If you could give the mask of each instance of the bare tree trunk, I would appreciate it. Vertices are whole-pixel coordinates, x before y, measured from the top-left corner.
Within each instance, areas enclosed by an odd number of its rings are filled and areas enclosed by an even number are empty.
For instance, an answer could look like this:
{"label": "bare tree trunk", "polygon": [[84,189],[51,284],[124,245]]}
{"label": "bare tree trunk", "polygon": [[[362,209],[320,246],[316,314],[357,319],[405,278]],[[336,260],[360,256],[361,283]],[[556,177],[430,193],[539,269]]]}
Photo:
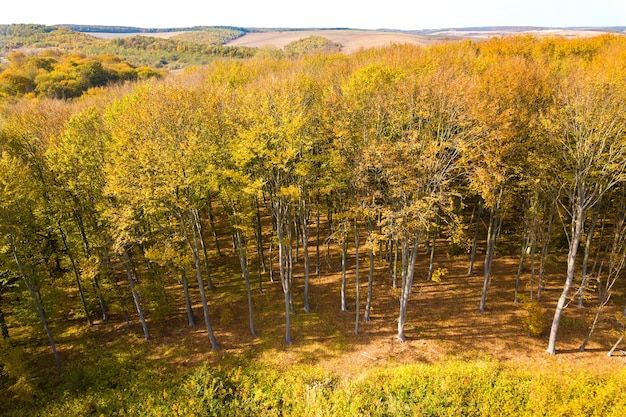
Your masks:
{"label": "bare tree trunk", "polygon": [[496,206],[490,210],[490,215],[489,226],[487,236],[487,243],[484,268],[484,281],[481,298],[478,311],[482,313],[485,311],[486,298],[491,278],[491,267],[495,251],[497,232],[499,224],[499,208]]}
{"label": "bare tree trunk", "polygon": [[197,231],[198,239],[201,248],[203,252],[203,257],[207,278],[208,289],[210,290],[214,289],[211,277],[210,267],[208,253],[204,238],[204,231],[198,210],[195,207],[192,211],[194,220],[195,227]]}
{"label": "bare tree trunk", "polygon": [[584,299],[584,294],[588,279],[587,272],[588,261],[589,259],[593,237],[599,214],[600,204],[599,204],[592,210],[592,217],[587,234],[586,239],[584,251],[583,260],[581,268],[581,284],[578,293],[578,301],[577,305],[579,308],[583,307]]}
{"label": "bare tree trunk", "polygon": [[582,196],[578,196],[578,200],[575,204],[571,227],[571,233],[569,249],[567,260],[567,272],[565,284],[562,292],[558,300],[551,328],[547,352],[553,356],[556,352],[556,340],[561,317],[573,282],[575,269],[575,264],[578,248],[583,230],[584,225],[585,209],[583,202],[584,200]]}
{"label": "bare tree trunk", "polygon": [[211,232],[215,242],[217,253],[221,258],[222,254],[220,250],[220,246],[219,241],[216,230],[213,211],[212,206],[212,200],[210,194],[207,198],[207,206],[209,221],[210,219]]}
{"label": "bare tree trunk", "polygon": [[370,239],[368,247],[369,269],[368,278],[368,286],[366,306],[364,321],[370,321],[371,303],[372,305],[373,287],[374,263],[374,255],[373,248],[374,244],[372,236],[373,232],[373,222],[370,218],[368,221],[368,232],[370,236]]}
{"label": "bare tree trunk", "polygon": [[48,324],[47,318],[34,288],[26,275],[21,261],[18,255],[13,234],[11,232],[9,236],[10,242],[10,247],[22,278],[26,286],[29,291],[34,302],[41,321],[43,325],[49,341],[53,355],[57,371],[60,375],[61,371],[61,366],[60,361],[54,340]]}
{"label": "bare tree trunk", "polygon": [[[405,329],[406,317],[407,313],[408,301],[411,290],[413,280],[415,265],[417,257],[418,248],[420,241],[418,234],[416,233],[411,251],[408,260],[407,271],[403,278],[400,300],[400,309],[398,321],[398,335],[397,337],[400,342],[404,342],[406,340]],[[408,238],[405,237],[403,245],[408,247]]]}
{"label": "bare tree trunk", "polygon": [[235,233],[236,241],[238,249],[238,253],[242,272],[242,276],[245,281],[247,298],[248,302],[249,318],[249,324],[252,337],[255,338],[257,337],[254,326],[253,315],[253,304],[252,300],[251,291],[250,279],[247,266],[247,258],[244,251],[243,246],[243,241],[240,230],[236,229]]}
{"label": "bare tree trunk", "polygon": [[608,350],[607,356],[610,357],[614,354],[613,353],[617,348],[624,338],[625,336],[623,333],[618,340],[612,347],[609,351]]}
{"label": "bare tree trunk", "polygon": [[547,256],[549,252],[550,241],[552,236],[552,232],[555,215],[553,211],[550,212],[549,221],[547,227],[542,233],[543,233],[541,241],[542,248],[541,249],[541,255],[539,269],[539,277],[537,291],[537,296],[536,300],[539,301],[541,300],[541,296],[543,292],[545,284],[545,272],[547,260]]}
{"label": "bare tree trunk", "polygon": [[123,258],[129,284],[134,302],[143,328],[144,334],[146,340],[150,340],[150,335],[145,318],[138,294],[135,287],[134,281],[131,270],[130,263],[130,258],[127,249],[124,249],[122,256]]}
{"label": "bare tree trunk", "polygon": [[345,228],[345,222],[341,222],[341,241],[342,253],[341,264],[342,268],[341,283],[341,311],[345,312],[348,311],[347,307],[346,292],[346,288],[347,250],[347,234]]}
{"label": "bare tree trunk", "polygon": [[300,204],[300,222],[303,248],[304,266],[304,311],[308,313],[311,311],[309,300],[309,286],[310,266],[309,247],[308,243],[310,231],[309,230],[308,220],[309,214],[308,216],[309,209],[306,204],[306,200],[301,199]]}
{"label": "bare tree trunk", "polygon": [[291,294],[291,287],[288,275],[288,271],[285,270],[285,261],[287,256],[285,253],[285,242],[284,229],[286,221],[286,216],[287,204],[279,198],[274,207],[274,213],[276,221],[276,228],[278,243],[278,257],[279,271],[284,295],[285,307],[285,344],[291,344],[292,342],[290,327],[290,316]]}
{"label": "bare tree trunk", "polygon": [[90,315],[89,310],[87,306],[79,272],[75,261],[71,251],[68,245],[66,236],[60,224],[58,226],[64,247],[70,260],[78,289],[81,302],[85,316],[88,322],[89,326],[93,326],[93,322]]}
{"label": "bare tree trunk", "polygon": [[[521,280],[521,276],[523,271],[524,265],[524,260],[528,245],[528,240],[529,240],[527,228],[525,227],[522,245],[521,244],[521,249],[516,278],[514,298],[514,303],[519,303],[519,289]],[[532,289],[532,284],[531,287]]]}
{"label": "bare tree trunk", "polygon": [[208,306],[204,285],[200,260],[198,249],[198,245],[195,234],[195,228],[192,227],[192,234],[190,237],[182,214],[181,217],[182,223],[181,225],[183,234],[192,253],[196,274],[197,281],[203,309],[203,313],[205,321],[205,324],[210,341],[213,350],[218,350],[218,345],[216,341],[210,321]]}
{"label": "bare tree trunk", "polygon": [[434,271],[434,260],[436,247],[436,243],[437,239],[439,236],[439,228],[437,224],[432,234],[432,239],[429,257],[429,265],[428,276],[427,280],[432,282],[432,279]]}
{"label": "bare tree trunk", "polygon": [[[74,218],[79,229],[85,252],[86,257],[90,258],[91,254],[91,250],[89,242],[87,238],[86,232],[81,214],[76,209],[74,212]],[[108,309],[100,288],[99,282],[98,282],[97,274],[93,276],[92,282],[92,286],[97,297],[99,302],[102,314],[102,321],[104,322],[108,321]]]}
{"label": "bare tree trunk", "polygon": [[472,242],[470,253],[470,259],[468,271],[467,275],[469,276],[473,275],[474,271],[473,272],[474,267],[477,245],[479,229],[483,208],[482,199],[479,198],[478,203],[478,213],[476,216],[476,223],[474,235]]}
{"label": "bare tree trunk", "polygon": [[394,249],[393,268],[392,283],[392,287],[393,289],[397,289],[398,266],[399,245],[399,241],[398,237],[396,233],[394,233]]}

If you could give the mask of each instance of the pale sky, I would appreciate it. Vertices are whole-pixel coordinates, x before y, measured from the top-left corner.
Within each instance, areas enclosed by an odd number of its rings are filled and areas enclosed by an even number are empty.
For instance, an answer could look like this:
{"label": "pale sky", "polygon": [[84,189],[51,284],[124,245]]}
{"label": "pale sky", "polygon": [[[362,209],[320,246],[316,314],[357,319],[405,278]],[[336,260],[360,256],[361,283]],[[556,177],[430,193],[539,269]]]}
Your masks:
{"label": "pale sky", "polygon": [[278,28],[329,28],[378,29],[383,28],[407,30],[450,28],[478,26],[536,26],[559,27],[592,26],[626,26],[626,0],[408,0],[313,0],[302,2],[282,0],[121,0],[87,1],[83,0],[4,0],[0,10],[0,24],[22,23],[107,25],[158,28],[201,26],[228,26]]}

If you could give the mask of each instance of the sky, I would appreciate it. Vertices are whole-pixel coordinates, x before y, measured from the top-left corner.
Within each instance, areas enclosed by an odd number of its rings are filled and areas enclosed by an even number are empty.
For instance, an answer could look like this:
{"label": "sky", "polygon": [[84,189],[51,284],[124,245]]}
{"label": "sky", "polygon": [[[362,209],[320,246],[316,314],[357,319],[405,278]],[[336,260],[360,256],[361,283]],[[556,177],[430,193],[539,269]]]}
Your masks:
{"label": "sky", "polygon": [[92,1],[78,0],[4,0],[0,10],[0,24],[22,23],[130,26],[146,28],[164,28],[202,26],[227,26],[267,28],[319,28],[388,29],[412,30],[490,26],[589,27],[626,26],[626,0],[391,0],[311,0],[304,2],[289,0],[119,0]]}

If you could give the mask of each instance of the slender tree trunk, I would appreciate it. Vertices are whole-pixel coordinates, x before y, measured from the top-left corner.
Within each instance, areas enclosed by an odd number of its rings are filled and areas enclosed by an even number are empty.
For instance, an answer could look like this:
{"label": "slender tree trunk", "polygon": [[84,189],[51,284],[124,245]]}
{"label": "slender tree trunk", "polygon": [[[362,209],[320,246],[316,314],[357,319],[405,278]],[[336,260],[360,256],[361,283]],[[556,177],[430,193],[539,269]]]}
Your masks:
{"label": "slender tree trunk", "polygon": [[320,220],[319,201],[319,197],[317,202],[316,217],[316,275],[321,278],[321,268],[320,245]]}
{"label": "slender tree trunk", "polygon": [[113,284],[114,288],[116,292],[117,298],[121,308],[124,313],[125,320],[127,325],[127,328],[130,329],[131,325],[129,316],[121,289],[120,288],[117,279],[114,274],[114,271],[111,260],[108,254],[103,257],[106,267],[109,272],[109,278]]}
{"label": "slender tree trunk", "polygon": [[370,321],[370,315],[372,302],[373,290],[374,261],[374,250],[373,252],[374,243],[372,235],[373,235],[373,223],[371,219],[368,222],[368,230],[370,237],[368,248],[369,267],[368,278],[368,285],[366,307],[364,321]]}
{"label": "slender tree trunk", "polygon": [[549,249],[555,215],[552,210],[550,213],[548,225],[542,237],[541,242],[542,247],[541,250],[541,255],[539,269],[539,277],[537,291],[537,296],[536,300],[539,301],[541,300],[541,296],[543,292],[545,284],[545,273],[547,260],[547,256],[549,252]]}
{"label": "slender tree trunk", "polygon": [[478,212],[476,216],[476,222],[475,231],[472,242],[470,253],[470,259],[468,271],[467,275],[469,276],[473,275],[474,271],[473,272],[474,267],[477,245],[479,229],[483,208],[482,199],[479,198],[478,203]]}
{"label": "slender tree trunk", "polygon": [[595,228],[599,214],[600,205],[599,204],[592,210],[592,217],[587,234],[586,239],[581,270],[581,284],[578,293],[578,301],[577,305],[579,308],[583,307],[584,299],[584,294],[588,279],[587,273],[587,269]]}
{"label": "slender tree trunk", "polygon": [[54,340],[47,321],[46,315],[42,307],[36,292],[30,281],[26,275],[25,271],[16,249],[13,233],[9,234],[10,243],[10,247],[22,278],[26,286],[29,291],[34,302],[41,321],[43,325],[49,341],[53,355],[57,371],[60,375],[61,371],[61,366],[60,361]]}
{"label": "slender tree trunk", "polygon": [[70,260],[74,274],[81,302],[86,319],[88,322],[89,326],[93,326],[93,322],[90,315],[85,298],[84,291],[82,286],[80,274],[76,265],[76,263],[68,245],[66,236],[59,223],[59,231],[66,251]]}
{"label": "slender tree trunk", "polygon": [[140,301],[139,296],[137,292],[132,274],[130,263],[130,257],[128,253],[128,250],[124,250],[123,255],[124,263],[130,288],[135,305],[143,328],[144,334],[146,340],[150,340],[150,335],[147,324],[142,307]]}
{"label": "slender tree trunk", "polygon": [[193,256],[196,273],[196,277],[199,289],[203,310],[204,319],[211,345],[213,350],[218,350],[218,345],[216,341],[210,321],[208,306],[202,275],[201,265],[195,233],[195,230],[192,226],[192,236],[189,236],[186,225],[181,214],[182,225],[181,224],[184,237],[188,244]]}
{"label": "slender tree trunk", "polygon": [[584,200],[582,196],[577,196],[578,200],[575,204],[571,227],[571,236],[567,261],[567,272],[565,284],[562,292],[558,300],[551,328],[547,352],[553,356],[556,352],[556,342],[558,330],[563,311],[574,279],[576,257],[582,234],[584,225],[585,209],[583,205]]}
{"label": "slender tree trunk", "polygon": [[[408,257],[408,263],[405,274],[403,279],[400,300],[400,309],[398,321],[398,335],[397,337],[400,342],[404,342],[406,340],[405,329],[406,317],[407,313],[408,301],[411,290],[413,280],[415,265],[417,257],[418,248],[420,241],[417,232],[414,238],[413,246]],[[402,245],[408,247],[407,237]]]}
{"label": "slender tree trunk", "polygon": [[[108,321],[108,308],[102,294],[98,280],[97,274],[94,274],[92,281],[92,285],[100,306],[102,314],[102,321],[104,322]],[[83,220],[81,215],[79,211],[75,210],[74,213],[74,218],[79,229],[85,252],[86,257],[90,258],[91,254],[91,249],[86,233]]]}
{"label": "slender tree trunk", "polygon": [[347,307],[346,292],[346,280],[347,258],[347,234],[345,228],[345,222],[341,222],[341,241],[342,253],[341,264],[342,268],[341,283],[341,311],[346,312],[348,311]]}
{"label": "slender tree trunk", "polygon": [[432,281],[432,279],[434,271],[434,261],[436,246],[436,241],[439,236],[439,228],[437,224],[432,234],[432,241],[430,250],[429,259],[428,281]]}
{"label": "slender tree trunk", "polygon": [[610,357],[614,354],[613,353],[617,348],[624,338],[625,336],[624,332],[617,341],[608,352],[606,356]]}
{"label": "slender tree trunk", "polygon": [[216,247],[217,254],[221,257],[222,255],[220,248],[219,239],[216,230],[214,216],[212,206],[212,199],[210,195],[209,195],[207,199],[207,205],[208,215],[210,223],[211,231]]}
{"label": "slender tree trunk", "polygon": [[487,238],[487,243],[484,268],[484,281],[481,298],[478,310],[481,313],[485,311],[486,298],[491,278],[491,268],[495,250],[499,224],[499,201],[490,211],[490,217]]}
{"label": "slender tree trunk", "polygon": [[208,251],[205,243],[204,236],[204,232],[202,224],[198,210],[196,208],[192,209],[192,210],[195,227],[197,231],[198,239],[201,248],[203,252],[203,257],[207,278],[208,289],[210,290],[214,289],[211,277],[211,273],[210,269]]}
{"label": "slender tree trunk", "polygon": [[284,243],[285,235],[284,237],[285,217],[286,203],[280,200],[276,202],[275,213],[278,244],[279,271],[284,294],[285,308],[285,321],[286,325],[285,330],[285,344],[291,344],[292,342],[290,328],[290,317],[291,289],[289,279],[285,270],[285,261],[286,257]]}
{"label": "slender tree trunk", "polygon": [[399,241],[398,237],[396,233],[394,233],[394,245],[393,243],[394,249],[393,266],[392,283],[392,287],[393,289],[397,289],[398,266],[399,245]]}
{"label": "slender tree trunk", "polygon": [[524,260],[528,246],[528,241],[529,237],[528,235],[528,231],[525,227],[524,233],[523,240],[521,247],[520,257],[519,259],[516,280],[514,298],[514,303],[519,303],[519,289],[521,280],[521,276],[524,268]]}
{"label": "slender tree trunk", "polygon": [[258,202],[258,198],[255,196],[253,201],[255,208],[255,234],[257,246],[257,257],[260,264],[260,269],[262,273],[266,273],[267,269],[264,251],[263,237],[262,230],[262,223],[260,210],[260,206]]}
{"label": "slender tree trunk", "polygon": [[235,232],[236,241],[237,245],[240,264],[242,272],[242,276],[244,279],[246,287],[246,291],[248,303],[249,317],[249,325],[252,337],[255,338],[257,337],[254,326],[253,315],[253,303],[251,294],[251,290],[250,279],[247,266],[247,257],[245,254],[243,246],[243,240],[241,235],[241,231],[237,229]]}
{"label": "slender tree trunk", "polygon": [[180,269],[184,293],[186,310],[188,319],[188,324],[190,328],[195,328],[195,320],[192,307],[190,298],[188,282],[184,267]]}
{"label": "slender tree trunk", "polygon": [[356,264],[355,269],[355,279],[356,283],[355,290],[356,290],[355,295],[355,335],[359,334],[360,308],[360,297],[359,268],[359,237],[356,218],[354,221],[355,243],[355,260]]}
{"label": "slender tree trunk", "polygon": [[309,300],[309,286],[310,266],[309,247],[308,242],[310,233],[308,223],[308,207],[306,207],[306,201],[301,199],[300,216],[300,223],[302,230],[303,258],[304,256],[304,311],[308,313],[311,311]]}

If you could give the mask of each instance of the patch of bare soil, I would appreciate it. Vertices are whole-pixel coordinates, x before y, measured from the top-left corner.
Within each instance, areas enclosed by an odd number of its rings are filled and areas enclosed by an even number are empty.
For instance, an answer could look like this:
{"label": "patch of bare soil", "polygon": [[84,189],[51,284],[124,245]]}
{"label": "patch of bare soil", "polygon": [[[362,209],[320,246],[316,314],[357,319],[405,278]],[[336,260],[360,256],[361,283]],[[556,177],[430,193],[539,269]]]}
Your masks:
{"label": "patch of bare soil", "polygon": [[422,46],[431,45],[441,41],[441,37],[432,37],[399,32],[372,31],[362,30],[330,30],[323,30],[283,31],[249,33],[239,38],[229,42],[227,45],[234,46],[246,46],[260,48],[268,47],[281,49],[288,44],[295,41],[313,36],[318,36],[326,38],[333,42],[341,44],[343,52],[350,53],[362,49],[388,46],[392,44],[412,44]]}

